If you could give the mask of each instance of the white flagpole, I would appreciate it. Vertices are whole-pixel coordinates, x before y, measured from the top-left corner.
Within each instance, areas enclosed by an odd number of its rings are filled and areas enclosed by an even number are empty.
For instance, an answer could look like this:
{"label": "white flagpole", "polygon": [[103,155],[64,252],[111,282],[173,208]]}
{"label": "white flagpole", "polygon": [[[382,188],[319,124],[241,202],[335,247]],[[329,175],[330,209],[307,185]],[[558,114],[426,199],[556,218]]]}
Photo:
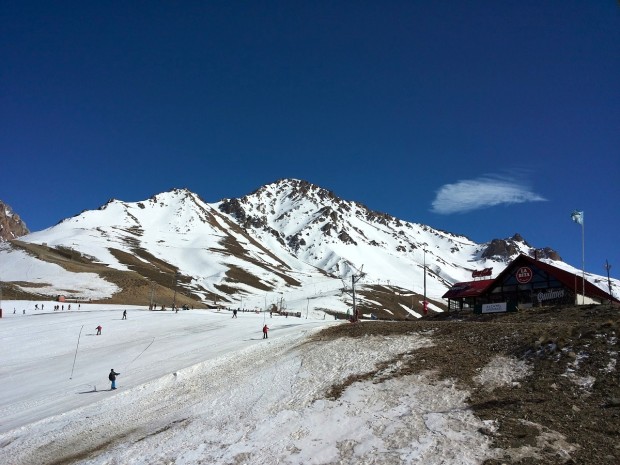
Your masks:
{"label": "white flagpole", "polygon": [[581,223],[582,229],[582,305],[586,304],[585,303],[585,226],[584,215],[582,212],[582,219]]}

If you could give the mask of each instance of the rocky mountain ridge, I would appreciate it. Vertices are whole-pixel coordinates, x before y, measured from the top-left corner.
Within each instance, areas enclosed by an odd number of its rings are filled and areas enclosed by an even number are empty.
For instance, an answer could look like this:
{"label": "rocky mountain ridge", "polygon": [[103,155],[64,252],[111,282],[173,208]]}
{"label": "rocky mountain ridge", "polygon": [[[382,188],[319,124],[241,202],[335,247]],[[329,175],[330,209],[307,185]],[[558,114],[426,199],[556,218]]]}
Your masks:
{"label": "rocky mountain ridge", "polygon": [[0,241],[12,240],[28,234],[30,232],[25,224],[22,220],[13,210],[9,205],[0,200]]}
{"label": "rocky mountain ridge", "polygon": [[[50,228],[22,237],[23,247],[43,258],[50,251],[99,266],[103,265],[116,273],[133,273],[132,282],[142,283],[136,299],[147,299],[149,287],[145,280],[160,286],[160,295],[178,285],[179,293],[197,303],[264,307],[269,299],[287,301],[288,308],[323,309],[344,312],[351,307],[350,286],[352,276],[359,276],[358,305],[369,312],[405,317],[417,315],[423,295],[430,299],[437,311],[443,308],[441,296],[452,283],[469,280],[475,270],[492,268],[498,274],[510,259],[521,253],[550,258],[554,251],[533,248],[520,236],[478,244],[463,236],[404,221],[384,213],[373,211],[356,202],[343,200],[330,191],[302,180],[284,179],[264,186],[241,198],[208,203],[187,189],[174,189],[139,202],[111,200],[97,210],[85,211]],[[127,299],[127,278],[116,281]],[[66,266],[60,258],[56,262]]]}
{"label": "rocky mountain ridge", "polygon": [[[424,232],[445,239],[452,244],[450,248],[452,252],[459,250],[459,244],[473,245],[473,241],[464,236],[435,229],[426,225],[403,221],[388,214],[371,210],[358,202],[342,200],[332,192],[305,181],[292,179],[284,179],[262,187],[250,194],[238,199],[227,199],[219,203],[220,210],[236,219],[240,226],[262,236],[271,235],[291,253],[302,254],[310,245],[306,240],[313,230],[320,229],[322,244],[335,243],[357,245],[364,243],[377,247],[385,245],[372,238],[361,228],[354,225],[356,220],[382,228],[399,241],[396,251],[406,253],[425,247],[427,243],[407,237],[412,232]],[[487,243],[480,244],[477,253],[480,258],[507,261],[524,252],[536,257],[562,261],[560,255],[549,247],[537,249],[528,244],[517,232],[512,238],[494,239]],[[296,224],[291,226],[291,217],[297,218]],[[300,222],[298,217],[307,217],[307,222]]]}

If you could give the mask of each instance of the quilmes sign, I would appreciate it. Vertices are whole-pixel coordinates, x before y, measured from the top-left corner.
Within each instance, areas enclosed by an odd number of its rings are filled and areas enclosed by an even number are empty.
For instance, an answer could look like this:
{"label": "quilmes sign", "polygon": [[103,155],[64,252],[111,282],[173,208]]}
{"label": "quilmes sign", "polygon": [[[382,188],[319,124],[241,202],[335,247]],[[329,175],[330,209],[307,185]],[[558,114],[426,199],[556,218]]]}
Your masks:
{"label": "quilmes sign", "polygon": [[551,289],[544,292],[540,292],[537,294],[537,298],[539,302],[547,301],[552,300],[563,298],[565,295],[565,290],[563,289]]}

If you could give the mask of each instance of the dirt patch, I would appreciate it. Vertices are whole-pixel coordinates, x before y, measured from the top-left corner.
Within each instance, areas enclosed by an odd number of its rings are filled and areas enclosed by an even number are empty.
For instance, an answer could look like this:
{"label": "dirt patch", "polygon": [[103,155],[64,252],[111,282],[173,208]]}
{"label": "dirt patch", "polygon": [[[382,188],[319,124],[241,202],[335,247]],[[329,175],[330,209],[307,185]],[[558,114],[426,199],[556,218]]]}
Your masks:
{"label": "dirt patch", "polygon": [[[592,306],[531,309],[516,313],[479,316],[440,314],[410,322],[370,322],[332,327],[317,334],[315,338],[359,337],[370,335],[392,335],[421,333],[432,338],[434,345],[398,357],[398,370],[387,370],[391,378],[421,372],[431,372],[439,379],[451,379],[470,393],[469,405],[479,418],[493,421],[497,428],[481,431],[490,436],[495,447],[506,451],[501,460],[488,460],[484,465],[515,464],[620,464],[620,384],[617,360],[620,349],[620,308],[616,306]],[[514,360],[528,367],[525,378],[497,388],[484,382],[483,369],[499,357],[505,360]],[[328,395],[336,398],[350,384],[362,379],[373,379],[376,383],[387,372],[378,366],[376,372],[358,375],[331,389]]]}

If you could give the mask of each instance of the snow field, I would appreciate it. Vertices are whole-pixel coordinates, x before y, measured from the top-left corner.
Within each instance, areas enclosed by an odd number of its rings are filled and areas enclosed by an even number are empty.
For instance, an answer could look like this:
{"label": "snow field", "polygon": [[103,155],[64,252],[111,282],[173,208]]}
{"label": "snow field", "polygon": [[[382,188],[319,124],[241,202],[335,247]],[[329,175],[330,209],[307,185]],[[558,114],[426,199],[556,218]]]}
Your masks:
{"label": "snow field", "polygon": [[[395,337],[374,336],[311,341],[306,337],[332,321],[276,317],[242,313],[234,320],[230,312],[189,311],[176,313],[128,309],[128,321],[121,320],[121,308],[14,318],[0,321],[11,332],[12,340],[0,342],[0,350],[4,355],[23,343],[28,348],[0,361],[3,380],[10,373],[8,400],[0,398],[0,463],[39,465],[54,463],[151,465],[158,464],[192,465],[202,463],[235,464],[327,464],[334,463],[475,464],[495,455],[479,427],[493,428],[473,416],[465,404],[467,393],[456,389],[450,381],[434,381],[424,373],[393,378],[388,375],[399,366],[398,358],[414,356],[416,347],[432,345],[431,338],[417,334]],[[73,380],[68,380],[80,326],[92,333],[96,321],[103,321],[103,336],[90,336],[78,353]],[[378,375],[348,385],[337,400],[325,396],[331,386],[346,383],[348,376],[375,372],[381,362],[390,362]],[[112,368],[120,372],[117,391],[108,391],[107,372]],[[264,320],[272,328],[265,342],[260,332]],[[38,344],[28,342],[33,326],[38,327]],[[28,369],[15,369],[25,363]]]}

